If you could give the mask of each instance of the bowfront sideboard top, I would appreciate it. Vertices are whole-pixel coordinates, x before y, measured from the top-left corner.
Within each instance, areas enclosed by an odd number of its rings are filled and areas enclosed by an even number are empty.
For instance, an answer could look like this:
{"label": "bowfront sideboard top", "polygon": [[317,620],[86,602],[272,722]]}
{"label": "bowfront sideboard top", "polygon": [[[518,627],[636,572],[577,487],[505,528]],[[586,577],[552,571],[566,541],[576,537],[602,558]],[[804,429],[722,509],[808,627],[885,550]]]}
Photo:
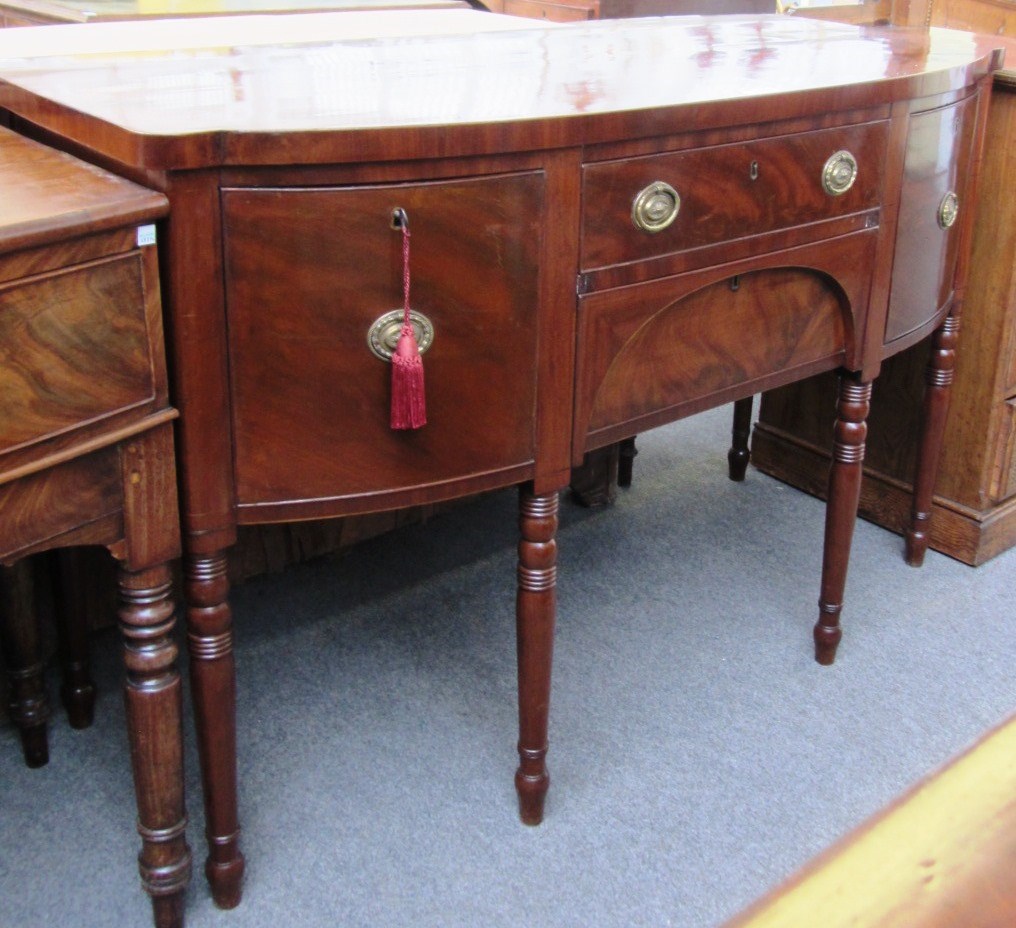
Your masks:
{"label": "bowfront sideboard top", "polygon": [[[437,10],[57,26],[0,33],[0,102],[14,127],[166,193],[171,207],[160,240],[174,402],[177,407],[189,644],[209,843],[206,871],[220,906],[239,903],[243,868],[236,801],[234,671],[225,556],[241,525],[343,516],[436,502],[504,486],[520,486],[517,606],[520,729],[517,785],[524,822],[539,823],[550,778],[545,764],[555,603],[557,495],[586,454],[655,426],[825,371],[840,371],[816,644],[817,660],[831,664],[836,651],[871,389],[883,360],[934,333],[935,343],[909,558],[920,561],[960,315],[990,81],[1004,42],[945,31],[866,28],[774,16],[681,17],[547,25],[472,11]],[[425,369],[426,426],[392,429],[392,368],[387,355],[409,310]]]}
{"label": "bowfront sideboard top", "polygon": [[98,152],[156,170],[246,164],[338,163],[479,154],[585,144],[707,128],[784,114],[809,115],[956,90],[996,66],[991,52],[1001,42],[943,30],[866,29],[778,16],[673,17],[552,25],[470,11],[445,11],[305,14],[284,19],[252,16],[150,23],[101,23],[87,33],[73,28],[0,35],[0,73],[7,84],[3,104],[42,124],[64,130]]}

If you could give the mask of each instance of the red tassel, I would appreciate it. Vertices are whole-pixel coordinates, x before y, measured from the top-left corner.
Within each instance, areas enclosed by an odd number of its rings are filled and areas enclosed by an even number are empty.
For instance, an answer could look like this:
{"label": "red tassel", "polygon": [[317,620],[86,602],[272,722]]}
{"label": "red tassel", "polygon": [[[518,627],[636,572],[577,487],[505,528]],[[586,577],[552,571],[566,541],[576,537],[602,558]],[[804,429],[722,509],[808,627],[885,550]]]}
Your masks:
{"label": "red tassel", "polygon": [[403,323],[395,352],[391,358],[392,370],[390,426],[393,430],[417,429],[427,424],[423,363],[410,319],[410,276],[408,215],[400,208],[397,213],[403,236],[403,280],[404,312]]}
{"label": "red tassel", "polygon": [[416,429],[426,425],[426,413],[424,371],[415,336],[411,324],[403,324],[396,350],[392,357],[391,414],[390,428],[397,430]]}

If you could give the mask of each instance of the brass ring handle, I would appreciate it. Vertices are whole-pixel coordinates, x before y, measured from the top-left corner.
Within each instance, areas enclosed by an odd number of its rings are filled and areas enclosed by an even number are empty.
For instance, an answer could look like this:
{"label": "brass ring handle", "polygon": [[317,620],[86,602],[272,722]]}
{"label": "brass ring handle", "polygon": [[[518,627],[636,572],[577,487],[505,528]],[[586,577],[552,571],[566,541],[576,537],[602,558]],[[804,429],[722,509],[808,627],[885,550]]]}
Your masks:
{"label": "brass ring handle", "polygon": [[671,225],[676,218],[680,209],[680,196],[673,187],[663,181],[656,181],[639,192],[633,201],[631,213],[632,221],[637,228],[650,233],[657,233]]}
{"label": "brass ring handle", "polygon": [[939,225],[942,229],[947,230],[953,226],[957,218],[959,209],[959,203],[957,195],[954,191],[949,191],[944,196],[939,206],[937,213],[937,220]]}
{"label": "brass ring handle", "polygon": [[[369,328],[367,339],[368,345],[372,353],[382,361],[390,361],[396,349],[403,322],[404,312],[401,308],[381,315]],[[425,353],[432,344],[434,337],[434,326],[428,317],[414,310],[410,310],[410,319],[420,354]]]}
{"label": "brass ring handle", "polygon": [[832,196],[838,196],[847,192],[853,185],[856,179],[858,171],[857,161],[849,151],[841,150],[830,156],[825,163],[822,173],[822,186],[827,193]]}

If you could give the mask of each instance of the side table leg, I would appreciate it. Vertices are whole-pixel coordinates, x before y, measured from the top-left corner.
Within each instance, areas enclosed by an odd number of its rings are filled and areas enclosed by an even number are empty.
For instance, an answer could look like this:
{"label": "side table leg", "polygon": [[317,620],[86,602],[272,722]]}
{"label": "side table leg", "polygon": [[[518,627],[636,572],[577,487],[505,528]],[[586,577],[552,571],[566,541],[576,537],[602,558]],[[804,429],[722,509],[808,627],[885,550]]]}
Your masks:
{"label": "side table leg", "polygon": [[89,669],[89,624],[87,612],[84,607],[85,595],[80,552],[73,549],[60,549],[55,554],[58,566],[55,588],[56,602],[55,617],[59,635],[59,645],[62,668],[61,698],[72,727],[79,729],[87,728],[93,722],[96,691]]}
{"label": "side table leg", "polygon": [[867,427],[866,421],[870,405],[871,382],[860,382],[847,374],[841,374],[840,379],[826,515],[821,590],[819,604],[819,619],[814,628],[815,654],[819,664],[828,665],[833,663],[842,632],[839,624],[851,545],[860,494]]}
{"label": "side table leg", "polygon": [[244,860],[239,848],[239,826],[237,804],[236,725],[236,683],[226,558],[223,551],[212,555],[191,555],[185,558],[185,576],[191,683],[203,786],[209,853],[205,870],[215,902],[221,908],[233,908],[240,903]]}
{"label": "side table leg", "polygon": [[617,483],[618,487],[627,488],[632,485],[634,458],[639,454],[636,445],[636,436],[620,441],[618,455],[619,454]]}
{"label": "side table leg", "polygon": [[120,598],[119,616],[126,670],[125,703],[138,813],[138,829],[143,841],[138,865],[144,889],[151,895],[156,928],[180,928],[183,924],[184,895],[191,873],[191,855],[185,838],[186,818],[183,781],[182,708],[182,687],[176,665],[177,647],[171,636],[175,621],[171,595],[172,579],[167,565],[134,572],[121,568],[118,579]]}
{"label": "side table leg", "polygon": [[749,443],[753,404],[753,396],[734,401],[734,405],[731,448],[728,452],[728,472],[731,480],[740,482],[745,479],[747,467],[750,459]]}
{"label": "side table leg", "polygon": [[9,567],[0,568],[0,638],[6,662],[10,693],[9,706],[11,719],[19,731],[25,763],[29,768],[37,768],[49,763],[47,725],[49,710],[44,677],[44,666],[34,605],[33,574],[29,557]]}
{"label": "side table leg", "polygon": [[905,559],[910,566],[919,567],[923,564],[928,545],[928,530],[933,500],[933,492],[936,480],[955,366],[955,350],[959,335],[960,322],[958,316],[950,314],[933,335],[933,346],[926,373],[926,388],[923,403],[920,439],[914,485],[911,520],[905,535]]}
{"label": "side table leg", "polygon": [[518,746],[520,762],[515,781],[520,803],[520,817],[524,824],[535,825],[542,821],[545,797],[550,783],[545,761],[548,748],[548,723],[555,609],[556,568],[557,550],[555,537],[558,523],[558,493],[534,496],[529,486],[520,488],[520,540],[518,548],[517,631],[519,705],[520,732]]}

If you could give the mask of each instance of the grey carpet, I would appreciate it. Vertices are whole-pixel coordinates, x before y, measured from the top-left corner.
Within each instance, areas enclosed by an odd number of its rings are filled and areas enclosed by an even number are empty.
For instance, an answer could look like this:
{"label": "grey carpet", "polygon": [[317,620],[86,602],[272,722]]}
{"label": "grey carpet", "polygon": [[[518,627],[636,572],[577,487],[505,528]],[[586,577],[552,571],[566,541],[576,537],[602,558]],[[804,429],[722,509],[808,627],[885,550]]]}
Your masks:
{"label": "grey carpet", "polygon": [[[729,408],[642,436],[634,486],[608,511],[561,506],[559,607],[551,717],[551,788],[544,825],[534,829],[518,824],[512,780],[515,763],[514,591],[516,500],[513,492],[494,494],[431,521],[364,544],[349,554],[250,582],[233,594],[237,632],[241,808],[248,867],[243,905],[232,913],[215,910],[201,876],[203,820],[194,751],[188,757],[189,834],[197,865],[186,908],[191,928],[266,926],[562,926],[715,926],[1016,709],[1015,550],[975,570],[933,552],[920,572],[903,565],[900,538],[862,521],[856,531],[840,655],[834,668],[821,668],[811,659],[823,522],[823,504],[754,472],[739,486],[725,477]],[[94,728],[74,733],[58,715],[51,728],[51,763],[41,771],[25,770],[13,730],[0,729],[0,926],[7,928],[147,926],[151,915],[134,875],[136,849],[115,633],[95,644],[101,694]]]}

